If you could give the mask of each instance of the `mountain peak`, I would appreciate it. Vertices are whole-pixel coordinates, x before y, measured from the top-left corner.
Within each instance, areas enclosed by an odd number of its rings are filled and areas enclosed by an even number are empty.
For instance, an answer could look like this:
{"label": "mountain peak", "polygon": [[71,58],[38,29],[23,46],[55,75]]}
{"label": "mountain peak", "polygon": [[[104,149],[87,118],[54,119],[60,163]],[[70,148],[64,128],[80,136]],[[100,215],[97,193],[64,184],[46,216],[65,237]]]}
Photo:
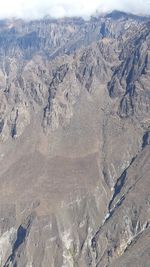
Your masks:
{"label": "mountain peak", "polygon": [[76,267],[120,267],[124,266],[149,267],[150,257],[149,227],[150,217],[150,167],[150,28],[147,22],[147,17],[139,17],[121,12],[115,11],[109,14],[93,17],[88,22],[81,18],[45,19],[28,21],[18,20],[5,20],[0,22],[0,185],[0,266],[7,267]]}

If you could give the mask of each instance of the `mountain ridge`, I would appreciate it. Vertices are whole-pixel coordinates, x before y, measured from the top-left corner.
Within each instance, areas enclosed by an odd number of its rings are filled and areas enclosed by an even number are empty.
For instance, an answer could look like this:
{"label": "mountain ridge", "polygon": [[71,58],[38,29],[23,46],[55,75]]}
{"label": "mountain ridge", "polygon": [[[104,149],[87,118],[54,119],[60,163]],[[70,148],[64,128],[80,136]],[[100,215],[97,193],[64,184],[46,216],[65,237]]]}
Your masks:
{"label": "mountain ridge", "polygon": [[46,20],[26,22],[18,21],[10,27],[0,23],[0,184],[0,266],[7,267],[118,267],[128,266],[145,267],[149,266],[149,242],[150,200],[149,190],[150,98],[149,79],[150,67],[150,34],[149,19],[114,11],[110,14],[99,18],[93,18],[89,21],[78,19]]}

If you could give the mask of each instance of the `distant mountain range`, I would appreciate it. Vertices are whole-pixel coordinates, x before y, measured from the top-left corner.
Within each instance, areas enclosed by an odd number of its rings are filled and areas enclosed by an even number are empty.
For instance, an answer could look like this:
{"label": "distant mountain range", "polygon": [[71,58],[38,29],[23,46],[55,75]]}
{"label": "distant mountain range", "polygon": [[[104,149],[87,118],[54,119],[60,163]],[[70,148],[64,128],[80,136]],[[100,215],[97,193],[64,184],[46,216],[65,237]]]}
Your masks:
{"label": "distant mountain range", "polygon": [[46,19],[27,22],[19,19],[1,20],[0,26],[0,168],[0,266],[5,267],[149,267],[150,259],[150,123],[150,17],[137,16],[118,11],[93,17],[88,22],[80,18]]}

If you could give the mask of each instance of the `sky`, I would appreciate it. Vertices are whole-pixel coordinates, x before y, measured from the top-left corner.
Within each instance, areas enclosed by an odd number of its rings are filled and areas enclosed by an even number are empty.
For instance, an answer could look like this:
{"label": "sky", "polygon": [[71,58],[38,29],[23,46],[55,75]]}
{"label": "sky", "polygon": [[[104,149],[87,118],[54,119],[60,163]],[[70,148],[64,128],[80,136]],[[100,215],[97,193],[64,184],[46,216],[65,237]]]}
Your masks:
{"label": "sky", "polygon": [[125,11],[136,14],[150,14],[150,0],[0,0],[0,19],[14,17],[18,18],[31,19],[36,19],[41,18],[49,14],[52,17],[59,18],[67,16],[67,17],[76,16],[81,16],[85,18],[88,18],[96,12],[106,12],[114,10],[118,10]]}

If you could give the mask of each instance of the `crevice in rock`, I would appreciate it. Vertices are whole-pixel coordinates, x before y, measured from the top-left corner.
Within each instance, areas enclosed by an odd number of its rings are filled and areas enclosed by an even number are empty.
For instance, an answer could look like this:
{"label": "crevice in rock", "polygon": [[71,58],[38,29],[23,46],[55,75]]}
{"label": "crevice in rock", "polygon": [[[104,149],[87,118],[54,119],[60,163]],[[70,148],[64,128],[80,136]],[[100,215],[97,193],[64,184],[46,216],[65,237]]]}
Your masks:
{"label": "crevice in rock", "polygon": [[142,149],[143,149],[148,145],[150,145],[150,131],[148,131],[144,134],[143,138],[142,142],[143,140],[142,145]]}
{"label": "crevice in rock", "polygon": [[52,100],[55,98],[56,94],[59,84],[61,84],[64,80],[64,79],[68,72],[69,68],[68,64],[64,64],[57,68],[53,74],[53,78],[49,86],[48,95],[48,99],[47,104],[44,109],[43,112],[43,121],[42,125],[45,129],[45,123],[43,122],[46,122],[46,125],[50,125],[49,118],[51,112],[52,106]]}
{"label": "crevice in rock", "polygon": [[112,204],[116,197],[121,191],[125,183],[126,179],[127,171],[131,165],[132,165],[135,160],[137,156],[133,157],[130,163],[127,168],[126,168],[118,179],[114,187],[114,193],[112,199],[110,200],[108,208],[108,209],[110,213],[111,209]]}
{"label": "crevice in rock", "polygon": [[25,243],[26,239],[29,234],[32,224],[34,218],[34,214],[30,214],[32,215],[29,215],[25,222],[21,225],[19,227],[17,231],[17,235],[16,240],[14,243],[13,247],[12,248],[12,252],[10,256],[8,258],[6,262],[3,266],[4,267],[9,267],[12,262],[15,265],[12,265],[17,267],[17,263],[15,261],[16,256],[18,251],[21,246],[21,245]]}
{"label": "crevice in rock", "polygon": [[16,111],[16,114],[14,122],[12,125],[11,130],[11,135],[13,139],[16,135],[17,133],[17,120],[19,115],[18,108]]}
{"label": "crevice in rock", "polygon": [[2,133],[4,125],[4,119],[0,120],[0,135]]}
{"label": "crevice in rock", "polygon": [[124,253],[126,253],[130,247],[134,245],[139,239],[140,237],[150,226],[149,222],[146,222],[143,226],[143,228],[135,235],[127,242],[127,245],[124,251]]}
{"label": "crevice in rock", "polygon": [[112,198],[109,204],[109,208],[108,206],[109,212],[111,210],[111,206],[113,202],[116,197],[120,192],[122,188],[124,185],[126,179],[127,171],[126,169],[119,178],[116,183],[114,187],[114,193]]}
{"label": "crevice in rock", "polygon": [[94,236],[91,240],[91,246],[93,250],[93,251],[97,251],[97,240],[101,231],[102,230],[104,226],[112,216],[118,207],[122,205],[123,201],[124,201],[126,196],[132,188],[134,185],[130,187],[125,195],[122,196],[116,204],[114,208],[112,208],[112,205],[116,197],[121,191],[125,183],[127,172],[127,171],[129,168],[133,163],[137,157],[136,155],[135,157],[133,157],[130,163],[127,168],[126,168],[118,179],[114,187],[114,193],[111,200],[110,201],[108,207],[108,212],[104,219],[103,223],[102,224],[97,231]]}

